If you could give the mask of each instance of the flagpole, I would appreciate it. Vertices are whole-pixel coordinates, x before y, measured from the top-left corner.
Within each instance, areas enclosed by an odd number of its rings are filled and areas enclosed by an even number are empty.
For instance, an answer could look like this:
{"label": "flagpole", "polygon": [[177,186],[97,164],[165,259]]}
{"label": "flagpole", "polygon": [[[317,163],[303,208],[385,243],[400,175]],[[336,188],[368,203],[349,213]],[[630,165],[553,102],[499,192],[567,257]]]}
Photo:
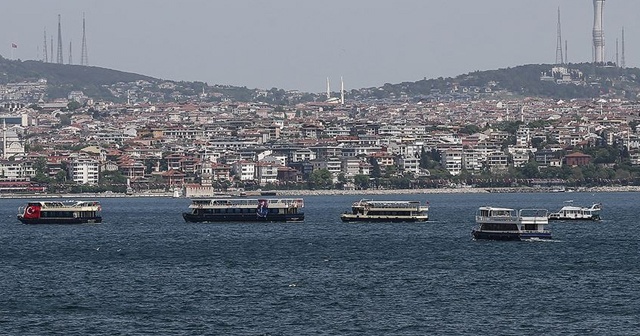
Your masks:
{"label": "flagpole", "polygon": [[10,46],[11,50],[11,59],[14,60],[14,49],[16,49],[18,47],[17,44],[12,42]]}

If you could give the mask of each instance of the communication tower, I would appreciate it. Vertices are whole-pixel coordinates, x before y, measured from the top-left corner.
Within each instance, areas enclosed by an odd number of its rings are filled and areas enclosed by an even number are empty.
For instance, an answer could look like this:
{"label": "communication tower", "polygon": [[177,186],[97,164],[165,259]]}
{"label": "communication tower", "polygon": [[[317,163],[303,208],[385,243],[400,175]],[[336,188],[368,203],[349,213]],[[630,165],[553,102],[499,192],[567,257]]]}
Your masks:
{"label": "communication tower", "polygon": [[80,65],[88,66],[88,57],[87,50],[86,37],[85,20],[85,16],[83,12],[82,34],[81,58]]}
{"label": "communication tower", "polygon": [[343,105],[344,105],[345,100],[344,95],[344,82],[342,76],[341,77],[341,91],[340,104]]}
{"label": "communication tower", "polygon": [[59,13],[58,18],[58,30],[57,57],[56,62],[59,64],[63,64],[63,52],[62,47],[63,45],[62,40],[61,21],[61,17]]}
{"label": "communication tower", "polygon": [[327,77],[327,90],[326,94],[328,100],[329,99],[331,98],[330,86],[329,77]]}
{"label": "communication tower", "polygon": [[557,38],[556,59],[556,64],[563,64],[564,57],[563,56],[562,40],[561,31],[561,24],[560,9],[558,6],[558,11],[557,16],[558,14],[557,29]]}
{"label": "communication tower", "polygon": [[70,66],[73,62],[72,55],[72,42],[70,39],[69,46],[69,52],[68,63]]}
{"label": "communication tower", "polygon": [[603,14],[604,0],[593,0],[594,8],[593,40],[594,60],[595,64],[604,64],[605,60],[604,53],[604,44],[605,46],[603,27]]}
{"label": "communication tower", "polygon": [[43,60],[46,64],[48,61],[48,51],[47,42],[46,27],[44,30],[43,51],[44,50]]}
{"label": "communication tower", "polygon": [[625,40],[624,27],[622,27],[622,31],[621,50],[621,56],[620,67],[622,68],[626,68],[625,55]]}

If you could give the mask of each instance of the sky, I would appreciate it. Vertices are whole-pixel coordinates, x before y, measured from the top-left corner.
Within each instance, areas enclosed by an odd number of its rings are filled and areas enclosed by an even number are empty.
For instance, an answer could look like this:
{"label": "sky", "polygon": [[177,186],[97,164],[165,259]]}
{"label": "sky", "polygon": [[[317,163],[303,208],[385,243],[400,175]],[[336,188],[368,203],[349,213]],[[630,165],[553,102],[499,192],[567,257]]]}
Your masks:
{"label": "sky", "polygon": [[[340,78],[344,78],[345,89],[375,87],[390,83],[455,76],[475,71],[491,70],[529,64],[555,64],[557,44],[557,10],[561,10],[562,40],[567,42],[568,62],[591,62],[592,55],[593,0],[234,0],[23,0],[3,2],[3,18],[0,22],[0,53],[4,58],[43,60],[44,32],[46,28],[48,51],[53,36],[56,55],[58,14],[61,18],[64,63],[68,63],[70,41],[73,64],[80,64],[83,12],[86,19],[87,52],[89,65],[136,73],[168,80],[201,81],[211,85],[220,84],[262,89],[274,88],[324,93],[328,77],[333,91],[339,90]],[[605,59],[616,61],[616,39],[618,39],[618,59],[622,58],[621,31],[625,29],[625,62],[627,67],[640,67],[640,0],[605,0],[604,12]]]}

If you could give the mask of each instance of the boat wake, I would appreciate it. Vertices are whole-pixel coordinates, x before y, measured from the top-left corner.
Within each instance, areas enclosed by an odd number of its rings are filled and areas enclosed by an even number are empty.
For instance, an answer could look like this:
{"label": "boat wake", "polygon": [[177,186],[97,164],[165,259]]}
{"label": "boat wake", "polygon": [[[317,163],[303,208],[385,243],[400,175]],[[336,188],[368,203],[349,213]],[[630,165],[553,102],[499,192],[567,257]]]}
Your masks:
{"label": "boat wake", "polygon": [[563,242],[562,240],[552,239],[542,239],[534,237],[532,238],[523,239],[522,241],[531,242],[543,242],[554,243],[558,243]]}

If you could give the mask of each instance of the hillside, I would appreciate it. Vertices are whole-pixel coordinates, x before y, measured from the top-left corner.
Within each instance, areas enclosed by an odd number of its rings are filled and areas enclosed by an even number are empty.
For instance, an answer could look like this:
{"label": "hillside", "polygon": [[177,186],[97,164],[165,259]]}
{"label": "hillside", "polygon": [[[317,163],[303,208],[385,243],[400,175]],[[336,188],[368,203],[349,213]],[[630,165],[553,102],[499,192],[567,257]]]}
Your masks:
{"label": "hillside", "polygon": [[4,84],[12,82],[36,81],[42,78],[47,79],[49,86],[47,94],[51,98],[66,97],[69,91],[79,90],[90,96],[99,98],[108,99],[112,98],[111,92],[103,86],[114,84],[120,82],[131,82],[141,80],[153,82],[157,82],[157,79],[147,76],[102,68],[90,66],[70,65],[51,63],[46,63],[38,61],[14,61],[5,59],[0,56],[0,84]]}
{"label": "hillside", "polygon": [[[584,98],[615,98],[637,100],[640,93],[640,68],[597,67],[590,63],[581,63],[559,66],[547,64],[533,65],[526,65],[502,69],[486,71],[478,71],[450,78],[426,79],[414,82],[406,82],[398,84],[385,84],[382,90],[369,90],[370,96],[378,98],[391,98],[403,96],[410,97],[430,97],[447,94],[451,95],[458,94],[464,89],[468,90],[479,89],[480,95],[495,94],[561,99]],[[567,74],[565,78],[560,72],[552,73],[553,67],[566,69]],[[546,80],[541,79],[546,75]],[[473,96],[470,92],[467,96]]]}
{"label": "hillside", "polygon": [[[487,98],[491,96],[534,97],[561,99],[584,98],[612,98],[637,100],[640,95],[640,68],[620,68],[613,66],[597,67],[590,63],[580,63],[560,66],[547,64],[527,65],[488,71],[478,71],[451,78],[424,79],[419,81],[394,84],[387,83],[378,88],[353,89],[347,92],[347,99],[387,99],[438,100]],[[70,91],[77,90],[82,91],[88,96],[100,99],[115,101],[123,101],[123,96],[115,97],[111,88],[118,83],[130,83],[143,80],[151,85],[145,89],[158,93],[162,100],[174,100],[197,95],[204,89],[221,99],[225,97],[238,101],[250,101],[254,100],[280,104],[294,103],[304,101],[323,100],[323,95],[309,94],[291,98],[284,90],[270,89],[268,100],[261,98],[257,90],[240,87],[214,85],[210,86],[202,82],[178,82],[174,89],[169,90],[158,87],[163,80],[147,76],[98,67],[49,63],[37,61],[13,61],[0,57],[0,84],[13,82],[36,81],[44,77],[48,80],[47,98],[66,97]]]}

